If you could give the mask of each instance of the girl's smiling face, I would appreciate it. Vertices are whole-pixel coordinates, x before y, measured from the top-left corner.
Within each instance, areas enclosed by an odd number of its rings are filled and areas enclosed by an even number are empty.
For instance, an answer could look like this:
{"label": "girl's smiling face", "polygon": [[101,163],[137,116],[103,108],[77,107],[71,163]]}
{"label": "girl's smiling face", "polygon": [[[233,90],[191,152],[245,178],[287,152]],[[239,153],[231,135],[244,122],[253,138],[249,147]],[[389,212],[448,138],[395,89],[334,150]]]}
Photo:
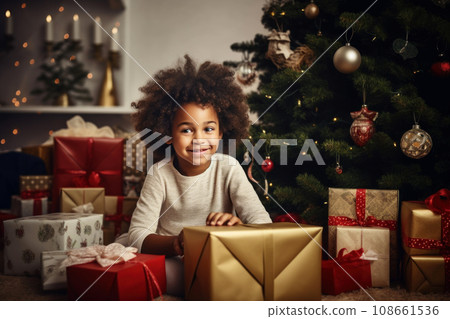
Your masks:
{"label": "girl's smiling face", "polygon": [[172,139],[167,143],[173,145],[176,155],[176,160],[175,164],[177,168],[183,175],[190,176],[201,174],[209,167],[211,156],[216,152],[220,140],[223,134],[220,132],[218,116],[214,108],[210,106],[204,107],[196,103],[188,103],[176,112],[172,125]]}

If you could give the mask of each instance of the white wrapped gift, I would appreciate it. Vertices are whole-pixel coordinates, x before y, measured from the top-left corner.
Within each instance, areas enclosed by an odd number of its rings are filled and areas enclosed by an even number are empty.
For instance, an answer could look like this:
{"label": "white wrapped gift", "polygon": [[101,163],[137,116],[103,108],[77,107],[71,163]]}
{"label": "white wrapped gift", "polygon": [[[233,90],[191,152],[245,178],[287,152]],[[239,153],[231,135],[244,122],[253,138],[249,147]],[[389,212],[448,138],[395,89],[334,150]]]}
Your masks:
{"label": "white wrapped gift", "polygon": [[12,219],[4,222],[4,272],[8,275],[40,275],[41,269],[40,256],[43,251],[64,250],[89,246],[103,243],[103,234],[102,229],[103,215],[97,214],[58,213],[44,215],[34,216]]}
{"label": "white wrapped gift", "polygon": [[389,254],[390,236],[388,228],[376,227],[339,226],[338,225],[336,235],[336,250],[339,251],[343,248],[347,248],[347,251],[357,250],[363,247],[366,258],[362,257],[362,259],[370,260],[372,284],[373,287],[388,287],[390,283],[389,272]]}
{"label": "white wrapped gift", "polygon": [[41,281],[43,290],[50,290],[65,289],[67,286],[66,272],[66,268],[61,267],[62,262],[67,258],[67,251],[43,251],[41,255]]}
{"label": "white wrapped gift", "polygon": [[23,199],[17,195],[13,195],[11,198],[11,213],[19,217],[25,217],[29,216],[47,214],[48,212],[48,199],[47,197],[35,199]]}

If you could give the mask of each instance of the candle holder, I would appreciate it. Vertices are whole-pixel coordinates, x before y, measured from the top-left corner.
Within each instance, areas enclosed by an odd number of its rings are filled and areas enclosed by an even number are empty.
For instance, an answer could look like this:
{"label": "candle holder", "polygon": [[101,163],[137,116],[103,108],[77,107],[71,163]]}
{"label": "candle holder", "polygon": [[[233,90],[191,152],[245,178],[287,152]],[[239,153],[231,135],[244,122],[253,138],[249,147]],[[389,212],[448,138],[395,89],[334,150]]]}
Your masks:
{"label": "candle holder", "polygon": [[94,59],[98,62],[103,62],[103,44],[94,44],[92,45],[93,55]]}
{"label": "candle holder", "polygon": [[2,50],[3,50],[7,53],[14,49],[14,37],[11,35],[5,35],[4,39],[4,43],[2,45]]}
{"label": "candle holder", "polygon": [[112,68],[117,69],[121,68],[120,67],[120,55],[119,51],[109,51],[109,60],[111,63]]}
{"label": "candle holder", "polygon": [[53,52],[53,41],[45,41],[45,50],[46,56],[47,58],[51,57],[51,56]]}

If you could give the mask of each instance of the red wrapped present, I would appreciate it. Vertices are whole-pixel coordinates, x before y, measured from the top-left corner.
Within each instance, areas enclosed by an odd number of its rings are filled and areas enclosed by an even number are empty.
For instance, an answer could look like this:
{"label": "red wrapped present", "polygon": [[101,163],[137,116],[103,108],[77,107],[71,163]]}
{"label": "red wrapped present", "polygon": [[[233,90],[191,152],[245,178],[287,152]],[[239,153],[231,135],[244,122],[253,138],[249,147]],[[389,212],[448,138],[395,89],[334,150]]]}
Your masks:
{"label": "red wrapped present", "polygon": [[58,209],[59,205],[59,193],[62,187],[101,187],[105,188],[105,194],[116,196],[122,195],[123,152],[123,139],[107,138],[62,137],[55,137],[54,142],[54,154],[53,207]]}
{"label": "red wrapped present", "polygon": [[370,261],[360,259],[363,253],[363,249],[354,250],[344,256],[345,247],[339,251],[338,257],[333,260],[322,260],[322,293],[326,294],[335,295],[345,292],[355,290],[362,288],[368,288],[372,286],[371,276]]}
{"label": "red wrapped present", "polygon": [[150,300],[166,292],[165,256],[161,255],[137,254],[136,257],[124,263],[114,265],[109,268],[104,268],[94,262],[67,267],[67,278],[68,296],[70,300],[112,301],[139,301]]}

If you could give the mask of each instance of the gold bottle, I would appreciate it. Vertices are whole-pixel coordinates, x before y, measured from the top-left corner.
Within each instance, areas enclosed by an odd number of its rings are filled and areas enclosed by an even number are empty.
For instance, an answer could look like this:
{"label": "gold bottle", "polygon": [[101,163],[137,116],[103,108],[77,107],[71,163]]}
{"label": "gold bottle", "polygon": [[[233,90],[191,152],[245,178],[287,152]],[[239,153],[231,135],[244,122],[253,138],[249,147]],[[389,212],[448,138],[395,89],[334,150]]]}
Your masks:
{"label": "gold bottle", "polygon": [[118,101],[115,83],[114,84],[113,72],[111,63],[108,58],[107,64],[106,62],[106,67],[103,80],[100,88],[98,100],[97,105],[105,107],[118,106]]}

